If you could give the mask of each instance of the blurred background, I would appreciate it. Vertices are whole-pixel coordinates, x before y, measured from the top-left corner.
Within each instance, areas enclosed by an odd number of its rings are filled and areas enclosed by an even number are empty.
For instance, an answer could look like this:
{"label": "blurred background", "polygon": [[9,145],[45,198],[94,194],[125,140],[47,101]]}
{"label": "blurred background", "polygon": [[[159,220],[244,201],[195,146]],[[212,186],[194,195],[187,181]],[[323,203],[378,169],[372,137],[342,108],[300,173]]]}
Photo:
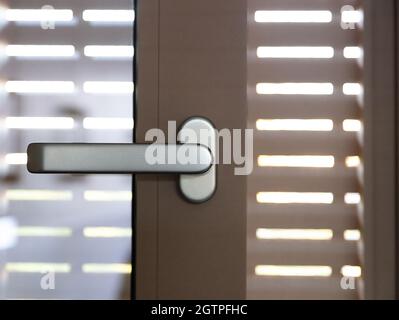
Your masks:
{"label": "blurred background", "polygon": [[[358,299],[363,297],[363,203],[362,199],[363,179],[362,149],[363,141],[363,1],[349,0],[248,0],[248,127],[255,130],[255,169],[248,181],[248,297],[256,299]],[[341,281],[351,285],[341,287]]]}
{"label": "blurred background", "polygon": [[[134,11],[132,1],[126,0],[111,1],[99,0],[2,1],[0,9],[0,187],[0,297],[11,299],[72,299],[110,299],[129,298],[131,263],[131,218],[132,180],[130,176],[96,175],[86,176],[32,175],[26,171],[26,147],[31,142],[132,142],[133,115],[133,94],[132,72]],[[44,290],[41,286],[42,273],[55,272],[55,290]]]}

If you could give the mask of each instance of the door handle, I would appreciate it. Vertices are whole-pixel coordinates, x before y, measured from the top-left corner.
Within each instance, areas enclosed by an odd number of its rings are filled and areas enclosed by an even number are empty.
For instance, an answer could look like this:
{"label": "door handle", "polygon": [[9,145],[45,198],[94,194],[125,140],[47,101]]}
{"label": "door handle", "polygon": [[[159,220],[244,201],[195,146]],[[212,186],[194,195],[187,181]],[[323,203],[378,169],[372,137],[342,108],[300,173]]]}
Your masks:
{"label": "door handle", "polygon": [[[185,143],[179,144],[126,144],[54,143],[33,143],[28,146],[27,153],[28,157],[27,168],[29,172],[42,174],[51,173],[82,174],[107,174],[112,173],[117,174],[124,173],[128,174],[141,173],[164,173],[168,174],[175,173],[180,174],[179,184],[181,192],[186,199],[192,202],[199,203],[209,200],[216,190],[216,171],[214,157],[215,152],[214,147],[216,139],[215,130],[210,122],[202,118],[190,118],[181,128],[178,137],[184,134],[185,130],[190,130],[190,134],[184,139]],[[199,138],[205,129],[208,137],[205,141]]]}
{"label": "door handle", "polygon": [[[201,173],[208,171],[212,164],[212,155],[209,149],[201,145],[160,145],[154,144],[150,145],[136,144],[76,144],[33,143],[28,146],[28,160],[27,167],[29,172],[34,173],[67,173],[74,174],[113,173],[186,173],[190,174]],[[154,152],[165,155],[165,161],[154,163],[147,158]],[[185,157],[185,153],[191,157],[179,159],[179,154]]]}

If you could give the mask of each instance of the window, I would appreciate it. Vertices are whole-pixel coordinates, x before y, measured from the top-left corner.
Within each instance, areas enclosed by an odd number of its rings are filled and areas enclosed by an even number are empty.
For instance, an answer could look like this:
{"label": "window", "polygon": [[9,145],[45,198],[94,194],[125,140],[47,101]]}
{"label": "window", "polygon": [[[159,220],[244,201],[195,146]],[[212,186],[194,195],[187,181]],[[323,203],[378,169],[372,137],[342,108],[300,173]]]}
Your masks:
{"label": "window", "polygon": [[[248,89],[249,127],[255,130],[255,156],[257,167],[249,178],[248,193],[248,299],[357,299],[363,297],[362,260],[362,122],[363,92],[362,79],[362,2],[334,0],[320,2],[310,1],[292,1],[250,0],[248,12]],[[341,286],[342,277],[352,277],[356,283],[356,290],[344,290]]]}
{"label": "window", "polygon": [[[45,141],[62,142],[131,142],[133,125],[132,72],[134,11],[130,0],[107,1],[46,1],[46,6],[41,7],[37,1],[9,1],[9,7],[1,8],[0,81],[0,266],[0,298],[49,299],[112,299],[129,298],[131,263],[131,176],[86,176],[30,175],[26,170],[26,147],[31,142]],[[40,285],[44,275],[55,273],[55,290],[47,290]]]}

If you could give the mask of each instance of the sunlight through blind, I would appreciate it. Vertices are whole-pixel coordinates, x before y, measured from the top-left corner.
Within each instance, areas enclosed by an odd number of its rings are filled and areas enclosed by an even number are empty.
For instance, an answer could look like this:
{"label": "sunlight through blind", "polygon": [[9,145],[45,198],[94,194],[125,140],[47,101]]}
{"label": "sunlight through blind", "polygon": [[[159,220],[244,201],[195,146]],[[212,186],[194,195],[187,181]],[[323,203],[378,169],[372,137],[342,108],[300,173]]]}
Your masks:
{"label": "sunlight through blind", "polygon": [[361,61],[363,57],[361,0],[294,1],[250,0],[248,6],[248,98],[249,128],[255,129],[255,169],[248,182],[248,232],[247,297],[255,299],[357,299],[363,297],[362,286],[358,285],[358,290],[342,290],[340,284],[342,276],[354,277],[359,284],[362,280],[361,249],[362,243],[362,226],[359,218],[362,214],[361,173],[362,168],[361,139],[363,124],[361,120],[363,93]]}

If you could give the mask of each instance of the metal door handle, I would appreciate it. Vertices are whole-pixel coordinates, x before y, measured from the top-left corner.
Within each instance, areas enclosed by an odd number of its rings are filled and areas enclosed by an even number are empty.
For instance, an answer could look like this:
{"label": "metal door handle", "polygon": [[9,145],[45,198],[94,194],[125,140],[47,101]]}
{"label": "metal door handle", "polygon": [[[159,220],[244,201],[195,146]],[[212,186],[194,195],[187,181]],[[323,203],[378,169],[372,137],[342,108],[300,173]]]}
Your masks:
{"label": "metal door handle", "polygon": [[[29,145],[28,150],[28,171],[32,173],[62,173],[81,174],[106,173],[204,173],[212,166],[212,154],[208,148],[200,145],[159,145],[155,144],[151,145],[133,144],[72,144],[34,143]],[[147,157],[153,153],[156,152],[165,155],[165,160],[158,163],[150,161]],[[185,158],[187,154],[192,158]]]}
{"label": "metal door handle", "polygon": [[[202,118],[192,118],[185,122],[178,135],[186,129],[193,130],[198,138],[203,130],[207,130],[209,139],[200,145],[200,140],[190,135],[185,144],[162,145],[158,144],[101,144],[79,143],[34,143],[29,145],[27,150],[28,158],[27,168],[30,173],[54,173],[87,174],[124,173],[128,174],[139,173],[177,173],[181,175],[179,181],[181,193],[191,202],[205,202],[214,194],[216,187],[216,171],[214,159],[216,134],[214,129],[210,122]],[[155,154],[163,156],[158,158]]]}

